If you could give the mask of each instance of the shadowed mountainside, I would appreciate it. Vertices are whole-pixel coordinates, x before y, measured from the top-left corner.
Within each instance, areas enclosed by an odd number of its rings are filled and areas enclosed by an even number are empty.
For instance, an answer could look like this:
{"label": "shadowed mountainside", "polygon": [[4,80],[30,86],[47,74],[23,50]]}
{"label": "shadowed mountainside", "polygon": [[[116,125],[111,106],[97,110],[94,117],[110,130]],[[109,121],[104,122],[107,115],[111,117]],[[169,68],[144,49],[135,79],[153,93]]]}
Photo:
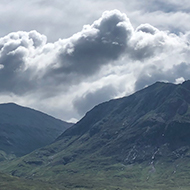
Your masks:
{"label": "shadowed mountainside", "polygon": [[54,118],[48,115],[38,111],[11,103],[6,104],[0,104],[0,161],[7,158],[14,157],[13,155],[22,156],[38,148],[42,147],[51,143],[65,130],[72,125],[63,121]]}
{"label": "shadowed mountainside", "polygon": [[161,189],[165,190],[183,188],[184,190],[188,188],[190,182],[189,178],[190,156],[190,81],[178,85],[158,82],[130,96],[106,102],[95,107],[90,111],[77,123],[66,131],[52,144],[36,151],[20,159],[2,166],[2,170],[10,173],[16,176],[50,181],[57,184],[64,184],[64,186],[73,189],[100,189],[104,188],[113,189]]}

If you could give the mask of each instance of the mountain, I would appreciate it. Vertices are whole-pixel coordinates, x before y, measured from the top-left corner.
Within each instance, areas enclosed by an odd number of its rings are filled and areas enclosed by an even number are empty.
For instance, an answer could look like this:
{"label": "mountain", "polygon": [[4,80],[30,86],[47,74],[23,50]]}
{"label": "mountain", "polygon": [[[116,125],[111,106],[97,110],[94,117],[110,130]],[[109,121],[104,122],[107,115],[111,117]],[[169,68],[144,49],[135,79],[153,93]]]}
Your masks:
{"label": "mountain", "polygon": [[14,155],[18,156],[22,156],[29,153],[34,150],[38,148],[42,147],[51,143],[64,131],[72,125],[65,122],[54,118],[48,115],[38,111],[11,103],[5,104],[0,104],[0,161],[1,160],[14,157]]}
{"label": "mountain", "polygon": [[90,111],[77,123],[68,129],[57,138],[55,142],[15,161],[0,166],[1,170],[9,173],[15,176],[29,178],[36,180],[48,181],[52,184],[58,185],[58,189],[62,189],[66,188],[73,189],[106,189],[113,190],[118,189],[122,190],[126,189],[155,190],[166,190],[189,189],[190,179],[189,180],[190,161],[190,81],[187,81],[182,84],[174,84],[158,82],[127,97],[109,101],[96,106]]}

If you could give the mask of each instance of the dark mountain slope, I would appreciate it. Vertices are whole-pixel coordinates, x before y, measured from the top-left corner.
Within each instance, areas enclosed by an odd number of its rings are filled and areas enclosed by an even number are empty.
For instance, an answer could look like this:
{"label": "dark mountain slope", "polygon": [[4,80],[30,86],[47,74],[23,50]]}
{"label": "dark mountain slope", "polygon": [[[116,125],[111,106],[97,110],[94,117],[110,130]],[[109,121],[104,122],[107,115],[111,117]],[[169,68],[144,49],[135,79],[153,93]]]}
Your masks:
{"label": "dark mountain slope", "polygon": [[[158,148],[163,146],[167,147],[172,151],[176,149],[190,144],[189,136],[190,134],[190,112],[189,108],[190,102],[190,80],[181,85],[177,85],[165,83],[157,83],[132,95],[131,96],[116,100],[112,100],[97,106],[92,110],[79,122],[60,136],[58,140],[68,139],[70,137],[77,136],[77,144],[85,136],[85,142],[83,142],[84,148],[89,147],[90,152],[98,150],[103,147],[101,154],[114,157],[118,159],[122,162],[128,162],[143,161],[143,159],[150,159],[154,153]],[[93,144],[93,149],[88,145],[89,144]],[[130,157],[129,152],[132,156],[132,151],[134,152],[132,157]]]}
{"label": "dark mountain slope", "polygon": [[0,150],[3,150],[7,154],[14,154],[17,156],[21,156],[26,154],[36,149],[49,144],[53,142],[60,134],[68,128],[71,124],[62,121],[54,118],[43,113],[35,110],[17,105],[12,103],[6,104],[0,104]]}
{"label": "dark mountain slope", "polygon": [[[187,81],[182,84],[177,85],[166,83],[156,83],[130,96],[100,104],[87,113],[83,119],[67,130],[51,145],[34,152],[26,156],[21,159],[3,166],[2,170],[12,173],[14,175],[23,177],[26,176],[35,179],[49,180],[58,183],[63,183],[68,187],[72,188],[101,189],[105,188],[112,189],[120,188],[121,189],[178,189],[179,186],[184,188],[188,187],[190,182],[189,178],[190,158],[190,81]],[[179,178],[182,174],[183,178]]]}

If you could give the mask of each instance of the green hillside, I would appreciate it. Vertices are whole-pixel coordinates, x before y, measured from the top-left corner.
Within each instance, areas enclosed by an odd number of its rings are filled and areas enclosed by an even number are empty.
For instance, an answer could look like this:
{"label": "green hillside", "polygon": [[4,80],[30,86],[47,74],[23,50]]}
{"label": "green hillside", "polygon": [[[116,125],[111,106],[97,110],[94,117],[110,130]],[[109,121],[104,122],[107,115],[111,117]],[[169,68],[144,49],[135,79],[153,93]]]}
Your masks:
{"label": "green hillside", "polygon": [[30,154],[11,162],[7,162],[1,163],[0,167],[2,171],[18,177],[44,181],[52,184],[60,190],[66,188],[70,189],[121,190],[178,190],[180,189],[185,190],[190,189],[190,138],[190,80],[180,85],[164,83],[157,83],[142,90],[130,96],[100,104],[87,113],[77,124],[67,130],[52,144],[43,148],[36,150]]}

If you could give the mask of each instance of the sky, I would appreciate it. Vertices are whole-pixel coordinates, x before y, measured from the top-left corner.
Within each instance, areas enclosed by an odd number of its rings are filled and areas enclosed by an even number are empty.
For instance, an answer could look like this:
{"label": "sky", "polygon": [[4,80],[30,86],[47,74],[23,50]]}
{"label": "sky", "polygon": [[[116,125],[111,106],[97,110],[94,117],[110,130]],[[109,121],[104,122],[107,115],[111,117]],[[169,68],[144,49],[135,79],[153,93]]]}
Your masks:
{"label": "sky", "polygon": [[111,99],[127,96],[157,81],[170,82],[177,84],[189,79],[190,67],[190,0],[135,0],[131,1],[127,0],[106,0],[102,1],[98,0],[56,0],[52,1],[48,0],[32,0],[28,1],[20,0],[9,0],[11,1],[0,0],[0,12],[1,16],[0,23],[0,103],[12,102],[39,110],[60,119],[71,122],[75,122],[85,115],[85,113],[98,104]]}

